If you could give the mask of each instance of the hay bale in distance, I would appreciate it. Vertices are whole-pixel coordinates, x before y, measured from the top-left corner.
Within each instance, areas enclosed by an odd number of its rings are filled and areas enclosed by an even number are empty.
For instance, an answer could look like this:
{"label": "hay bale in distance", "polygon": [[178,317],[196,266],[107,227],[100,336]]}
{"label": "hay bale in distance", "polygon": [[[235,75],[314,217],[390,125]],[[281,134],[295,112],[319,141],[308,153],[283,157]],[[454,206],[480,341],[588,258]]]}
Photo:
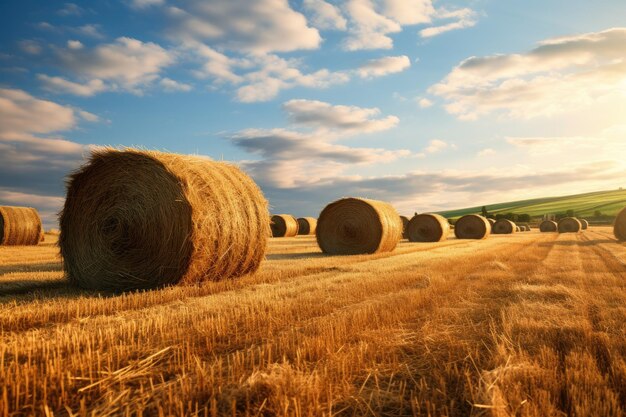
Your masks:
{"label": "hay bale in distance", "polygon": [[342,255],[367,254],[392,251],[402,237],[402,222],[394,207],[385,202],[358,198],[343,198],[329,204],[323,209],[318,219],[317,230],[316,234],[318,245],[324,253]]}
{"label": "hay bale in distance", "polygon": [[413,217],[409,222],[406,231],[409,241],[414,242],[438,242],[446,240],[450,230],[450,225],[447,219],[440,215],[436,214],[420,214]]}
{"label": "hay bale in distance", "polygon": [[41,241],[42,225],[41,220],[36,209],[28,207],[0,206],[0,245],[14,246],[17,245],[36,245]]}
{"label": "hay bale in distance", "polygon": [[496,221],[495,219],[491,218],[487,218],[488,221],[491,227],[492,233],[493,231],[493,226],[495,225]]}
{"label": "hay bale in distance", "polygon": [[491,226],[489,221],[485,217],[478,215],[466,215],[457,220],[455,224],[455,236],[459,239],[486,239],[491,233]]}
{"label": "hay bale in distance", "polygon": [[317,223],[317,219],[310,217],[297,218],[298,228],[298,235],[314,235],[316,232]]}
{"label": "hay bale in distance", "polygon": [[497,234],[512,234],[520,230],[516,225],[512,221],[505,219],[499,219],[493,226],[492,233]]}
{"label": "hay bale in distance", "polygon": [[582,230],[587,230],[589,227],[589,222],[587,220],[583,219],[579,219],[579,222],[580,220],[582,226]]}
{"label": "hay bale in distance", "polygon": [[614,227],[614,234],[616,238],[620,241],[626,241],[626,208],[623,208],[618,214],[615,220]]}
{"label": "hay bale in distance", "polygon": [[59,244],[67,277],[71,283],[83,288],[114,291],[155,288],[178,283],[191,284],[240,276],[257,270],[264,256],[269,233],[269,217],[266,200],[257,185],[235,165],[202,158],[151,151],[103,149],[93,152],[89,161],[69,177],[66,202],[61,214]]}
{"label": "hay bale in distance", "polygon": [[293,237],[298,235],[299,225],[298,220],[293,216],[288,214],[272,215],[270,224],[273,237]]}
{"label": "hay bale in distance", "polygon": [[582,223],[578,219],[571,217],[566,218],[562,219],[558,222],[558,233],[579,233],[582,229]]}
{"label": "hay bale in distance", "polygon": [[558,230],[558,226],[557,222],[548,220],[546,220],[541,223],[539,228],[541,232],[546,233],[553,232],[557,232]]}
{"label": "hay bale in distance", "polygon": [[410,221],[408,217],[404,216],[400,216],[400,218],[402,222],[403,231],[402,232],[402,238],[404,239],[408,239],[408,234],[407,230],[409,222]]}

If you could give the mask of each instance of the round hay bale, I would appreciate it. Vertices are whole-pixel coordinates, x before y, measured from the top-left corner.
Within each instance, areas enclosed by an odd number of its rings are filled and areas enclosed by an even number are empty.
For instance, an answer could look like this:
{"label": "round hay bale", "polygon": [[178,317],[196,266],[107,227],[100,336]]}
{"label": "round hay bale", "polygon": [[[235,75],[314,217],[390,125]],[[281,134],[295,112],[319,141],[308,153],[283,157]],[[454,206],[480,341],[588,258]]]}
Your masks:
{"label": "round hay bale", "polygon": [[400,216],[402,223],[403,230],[402,231],[402,238],[404,239],[408,239],[408,235],[407,230],[409,222],[409,221],[408,217],[404,216]]}
{"label": "round hay bale", "polygon": [[558,230],[558,226],[557,222],[548,220],[546,220],[541,223],[539,228],[541,232],[557,232]]}
{"label": "round hay bale", "polygon": [[516,233],[520,229],[512,221],[504,219],[499,219],[493,226],[492,233],[497,234],[511,234]]}
{"label": "round hay bale", "polygon": [[520,226],[515,225],[515,231],[516,233],[521,231]]}
{"label": "round hay bale", "polygon": [[587,230],[589,227],[589,222],[587,220],[583,219],[579,219],[579,222],[580,220],[582,226],[582,230]]}
{"label": "round hay bale", "polygon": [[367,254],[392,251],[402,237],[402,222],[394,207],[385,202],[358,198],[343,198],[327,205],[319,215],[316,234],[318,245],[324,253],[342,255]]}
{"label": "round hay bale", "polygon": [[626,208],[623,208],[618,214],[615,221],[614,226],[614,234],[616,238],[620,241],[626,241]]}
{"label": "round hay bale", "polygon": [[491,218],[487,218],[488,221],[492,229],[491,229],[493,233],[493,226],[495,225],[496,221],[496,220]]}
{"label": "round hay bale", "polygon": [[582,226],[581,222],[577,219],[572,217],[568,217],[563,219],[558,222],[558,233],[577,233],[582,230]]}
{"label": "round hay bale", "polygon": [[273,237],[293,237],[298,235],[299,228],[299,224],[297,220],[294,216],[286,214],[282,214],[278,215],[273,215],[271,218],[271,231]]}
{"label": "round hay bale", "polygon": [[459,239],[486,239],[491,233],[491,229],[490,222],[485,217],[478,215],[466,215],[457,220],[455,224],[455,236]]}
{"label": "round hay bale", "polygon": [[450,230],[450,225],[447,219],[440,215],[436,214],[420,214],[415,216],[409,221],[406,232],[406,233],[410,242],[438,242],[446,240]]}
{"label": "round hay bale", "polygon": [[66,201],[60,216],[60,232],[59,244],[67,277],[71,283],[86,289],[118,291],[155,288],[178,283],[191,284],[240,276],[257,270],[264,256],[269,233],[269,217],[266,200],[257,185],[235,165],[203,158],[150,151],[103,149],[93,152],[88,162],[69,176]]}
{"label": "round hay bale", "polygon": [[0,206],[0,245],[14,246],[17,245],[37,245],[40,241],[42,230],[43,230],[41,220],[35,208],[26,207]]}
{"label": "round hay bale", "polygon": [[298,227],[298,235],[314,235],[316,232],[317,223],[317,219],[310,217],[306,217],[297,219]]}

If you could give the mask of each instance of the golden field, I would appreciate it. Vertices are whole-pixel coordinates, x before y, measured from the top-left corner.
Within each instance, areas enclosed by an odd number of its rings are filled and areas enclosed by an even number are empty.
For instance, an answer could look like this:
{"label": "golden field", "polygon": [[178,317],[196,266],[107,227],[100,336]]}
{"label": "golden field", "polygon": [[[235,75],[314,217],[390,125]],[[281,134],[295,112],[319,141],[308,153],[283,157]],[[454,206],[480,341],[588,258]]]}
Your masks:
{"label": "golden field", "polygon": [[538,232],[493,236],[483,241],[450,240],[434,244],[402,242],[393,253],[344,257],[322,256],[313,236],[271,240],[266,260],[257,274],[236,280],[113,296],[76,290],[65,284],[54,236],[46,234],[46,242],[37,247],[0,247],[0,417],[19,415],[74,416],[134,415],[354,416],[622,416],[626,410],[626,246],[615,241],[611,228],[596,227],[579,234],[542,234]]}

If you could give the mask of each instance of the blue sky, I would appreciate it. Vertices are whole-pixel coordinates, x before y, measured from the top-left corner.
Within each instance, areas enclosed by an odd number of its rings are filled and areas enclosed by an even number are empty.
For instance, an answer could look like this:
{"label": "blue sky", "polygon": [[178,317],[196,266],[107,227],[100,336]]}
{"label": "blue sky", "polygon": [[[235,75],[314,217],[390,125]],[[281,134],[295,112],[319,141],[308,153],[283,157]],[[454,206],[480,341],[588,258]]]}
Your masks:
{"label": "blue sky", "polygon": [[0,204],[36,206],[51,227],[63,202],[64,178],[96,145],[133,146],[202,155],[237,162],[261,185],[274,211],[316,216],[326,203],[342,196],[353,195],[392,201],[403,214],[549,195],[560,195],[623,186],[626,150],[626,7],[621,0],[588,1],[442,0],[259,0],[253,3],[245,0],[110,0],[95,2],[21,1],[0,3]]}

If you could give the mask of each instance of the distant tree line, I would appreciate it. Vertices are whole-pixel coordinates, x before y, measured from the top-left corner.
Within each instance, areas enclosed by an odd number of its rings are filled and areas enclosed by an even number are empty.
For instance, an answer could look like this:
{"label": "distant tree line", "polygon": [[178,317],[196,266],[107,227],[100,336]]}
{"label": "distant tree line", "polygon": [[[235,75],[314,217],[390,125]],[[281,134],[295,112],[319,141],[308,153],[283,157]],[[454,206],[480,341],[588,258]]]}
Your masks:
{"label": "distant tree line", "polygon": [[509,213],[503,213],[495,214],[489,213],[486,206],[483,206],[481,212],[484,217],[491,218],[497,220],[504,219],[509,220],[515,222],[527,223],[531,221],[531,216],[525,213],[521,214],[511,212]]}

